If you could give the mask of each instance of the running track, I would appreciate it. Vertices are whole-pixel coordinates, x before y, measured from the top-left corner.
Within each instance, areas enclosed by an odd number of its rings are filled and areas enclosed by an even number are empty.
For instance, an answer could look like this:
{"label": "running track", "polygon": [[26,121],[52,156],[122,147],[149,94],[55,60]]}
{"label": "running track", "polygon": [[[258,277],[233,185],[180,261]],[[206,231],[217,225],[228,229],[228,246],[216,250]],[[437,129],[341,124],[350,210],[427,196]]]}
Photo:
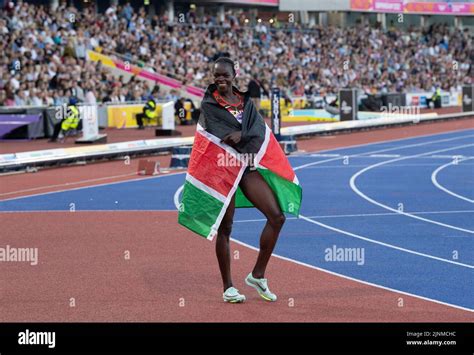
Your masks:
{"label": "running track", "polygon": [[[252,296],[244,308],[223,308],[219,302],[219,278],[211,244],[176,225],[175,199],[185,175],[176,174],[76,189],[0,201],[0,211],[8,243],[22,242],[26,245],[39,245],[42,263],[37,267],[3,264],[6,289],[2,296],[2,305],[13,303],[13,311],[4,313],[7,320],[205,320],[226,320],[226,314],[234,320],[369,321],[472,320],[474,281],[474,129],[439,134],[292,156],[290,160],[296,171],[304,191],[302,214],[300,219],[288,218],[275,253],[281,257],[271,262],[268,274],[273,289],[280,294],[279,310],[282,314],[256,319],[258,299]],[[233,237],[239,254],[234,262],[237,287],[249,293],[241,281],[251,266],[256,254],[251,249],[258,246],[258,233],[265,223],[257,210],[249,209],[236,212]],[[325,260],[327,248],[349,248],[364,252],[363,262]],[[51,306],[51,297],[61,309],[69,294],[86,300],[87,307],[60,311]],[[28,295],[43,289],[48,310]],[[131,250],[133,258],[124,263],[118,251]],[[177,308],[180,299],[191,300],[191,305]],[[181,249],[176,261],[176,244],[191,249]],[[170,265],[168,270],[159,269],[158,265]],[[36,226],[34,236],[27,231]],[[77,213],[69,213],[72,205]],[[266,304],[261,309],[275,306]],[[135,302],[142,306],[138,311]]]}

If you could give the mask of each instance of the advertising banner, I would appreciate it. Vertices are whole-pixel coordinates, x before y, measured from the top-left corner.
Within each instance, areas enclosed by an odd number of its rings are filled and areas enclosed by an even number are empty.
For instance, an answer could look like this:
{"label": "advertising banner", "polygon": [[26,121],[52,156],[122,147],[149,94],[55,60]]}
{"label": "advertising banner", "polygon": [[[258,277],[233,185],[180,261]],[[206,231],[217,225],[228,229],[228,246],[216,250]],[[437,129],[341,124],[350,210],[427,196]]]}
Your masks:
{"label": "advertising banner", "polygon": [[[422,108],[427,108],[427,103],[426,99],[433,97],[433,92],[421,92],[417,93],[406,93],[406,106],[419,106]],[[443,107],[454,106],[460,106],[462,102],[461,101],[461,93],[456,92],[452,93],[446,92],[441,92],[441,102]]]}
{"label": "advertising banner", "polygon": [[343,89],[338,92],[339,94],[340,107],[339,109],[340,121],[344,121],[357,120],[357,113],[358,109],[357,100],[357,89]]}
{"label": "advertising banner", "polygon": [[280,95],[281,97],[280,89],[276,87],[273,87],[271,93],[271,128],[273,133],[278,140],[280,137],[281,118],[280,105]]}
{"label": "advertising banner", "polygon": [[[143,104],[130,104],[128,105],[110,105],[107,107],[108,127],[121,128],[128,128],[137,127],[136,114],[141,113],[143,109]],[[162,112],[162,104],[157,104],[156,111],[159,117]],[[146,122],[155,126],[157,125],[157,119],[155,118]]]}
{"label": "advertising banner", "polygon": [[467,86],[463,86],[462,91],[462,102],[463,112],[469,112],[474,111],[474,85],[471,85]]}
{"label": "advertising banner", "polygon": [[162,105],[162,127],[163,129],[174,130],[175,128],[174,104],[172,101]]}
{"label": "advertising banner", "polygon": [[85,106],[79,106],[79,109],[82,120],[83,126],[82,133],[83,131],[83,138],[88,140],[97,137],[99,134],[99,129],[97,109],[97,105],[89,105]]}
{"label": "advertising banner", "polygon": [[441,15],[445,14],[456,15],[474,15],[474,2],[446,2],[448,1],[439,2],[429,1],[431,2],[399,0],[351,0],[351,10],[358,11],[366,11],[386,13],[426,14],[437,14]]}

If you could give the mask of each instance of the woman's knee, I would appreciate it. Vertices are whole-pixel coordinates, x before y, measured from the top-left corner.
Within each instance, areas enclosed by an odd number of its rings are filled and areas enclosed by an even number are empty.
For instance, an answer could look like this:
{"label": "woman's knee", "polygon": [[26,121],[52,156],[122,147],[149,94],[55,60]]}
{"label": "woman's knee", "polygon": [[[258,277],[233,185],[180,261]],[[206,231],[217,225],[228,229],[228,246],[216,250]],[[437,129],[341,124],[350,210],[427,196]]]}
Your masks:
{"label": "woman's knee", "polygon": [[271,215],[268,219],[269,224],[276,228],[282,228],[286,220],[286,219],[285,215],[281,212],[279,212]]}
{"label": "woman's knee", "polygon": [[228,239],[230,237],[232,230],[232,222],[227,222],[223,221],[220,226],[218,230],[218,236],[225,237]]}

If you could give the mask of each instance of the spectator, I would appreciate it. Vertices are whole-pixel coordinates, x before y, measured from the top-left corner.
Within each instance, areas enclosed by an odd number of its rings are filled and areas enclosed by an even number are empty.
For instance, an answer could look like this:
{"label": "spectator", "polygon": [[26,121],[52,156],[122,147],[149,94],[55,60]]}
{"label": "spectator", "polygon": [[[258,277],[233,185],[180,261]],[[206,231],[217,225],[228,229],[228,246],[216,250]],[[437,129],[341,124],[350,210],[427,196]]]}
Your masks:
{"label": "spectator", "polygon": [[14,99],[15,105],[16,106],[27,106],[29,102],[28,103],[27,98],[24,90],[18,90],[15,96],[15,101]]}
{"label": "spectator", "polygon": [[83,101],[87,104],[92,105],[98,104],[97,103],[96,93],[94,87],[90,86],[86,91],[85,97],[85,101]]}
{"label": "spectator", "polygon": [[257,110],[260,110],[260,102],[262,94],[262,90],[264,92],[266,96],[269,96],[268,92],[263,88],[263,86],[257,78],[257,74],[252,72],[252,76],[249,82],[248,87],[249,94]]}
{"label": "spectator", "polygon": [[[367,87],[370,92],[434,91],[436,82],[442,83],[441,89],[445,91],[459,90],[461,86],[472,82],[472,39],[469,31],[438,24],[425,28],[411,28],[406,31],[393,27],[387,30],[360,24],[353,27],[315,26],[308,28],[298,25],[281,23],[275,20],[272,24],[259,23],[253,28],[244,23],[244,17],[229,9],[222,21],[210,16],[197,17],[190,13],[187,17],[192,23],[180,23],[177,15],[172,23],[166,14],[150,16],[142,9],[136,12],[128,2],[124,7],[110,5],[104,16],[89,8],[80,11],[63,3],[55,8],[19,2],[0,13],[0,74],[0,89],[8,87],[11,92],[26,91],[16,97],[27,99],[29,87],[21,87],[22,83],[30,82],[46,91],[50,99],[63,101],[74,95],[81,96],[76,83],[82,88],[88,87],[96,89],[89,96],[89,100],[100,102],[110,96],[109,89],[118,86],[121,93],[113,93],[111,98],[132,100],[137,89],[142,97],[150,94],[150,88],[141,80],[127,82],[112,76],[106,67],[86,60],[86,50],[99,50],[106,54],[117,53],[131,63],[141,63],[144,68],[199,87],[206,87],[209,63],[223,53],[239,60],[239,73],[236,83],[241,89],[248,86],[248,77],[256,72],[261,83],[275,83],[282,88],[287,88],[286,96],[317,95],[324,91],[337,90],[342,87]],[[2,103],[12,103],[10,91]],[[458,65],[457,70],[449,70],[455,61]],[[175,101],[178,94],[166,97]],[[69,21],[73,14],[75,22]]]}

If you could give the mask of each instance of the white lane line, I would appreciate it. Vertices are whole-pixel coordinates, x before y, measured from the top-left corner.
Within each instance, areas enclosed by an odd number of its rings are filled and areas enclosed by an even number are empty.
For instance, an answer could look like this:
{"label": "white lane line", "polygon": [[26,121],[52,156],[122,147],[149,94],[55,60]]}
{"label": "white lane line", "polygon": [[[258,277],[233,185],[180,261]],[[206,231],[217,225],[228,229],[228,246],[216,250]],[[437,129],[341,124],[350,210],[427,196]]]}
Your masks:
{"label": "white lane line", "polygon": [[343,157],[339,157],[335,158],[325,159],[324,160],[313,162],[301,165],[293,168],[294,171],[298,171],[297,170],[312,166],[322,164],[326,162],[330,162],[332,161],[339,160]]}
{"label": "white lane line", "polygon": [[474,158],[470,156],[458,155],[431,155],[433,156],[429,156],[429,158],[434,158],[449,159],[454,160],[452,159],[458,158],[459,160],[463,160],[469,158]]}
{"label": "white lane line", "polygon": [[400,154],[372,154],[370,155],[369,156],[369,157],[382,158],[391,158],[400,157]]}
{"label": "white lane line", "polygon": [[[404,160],[410,158],[410,156],[406,157],[398,158],[377,163],[369,166],[359,171],[352,176],[349,183],[352,190],[358,195],[367,201],[373,204],[383,208],[390,211],[398,213],[405,216],[441,226],[452,229],[472,234],[474,234],[473,230],[462,228],[436,221],[418,216],[405,212],[399,210],[388,206],[377,201],[369,197],[360,190],[356,185],[356,179],[360,176],[366,172],[370,170],[384,165],[393,162]],[[413,157],[417,157],[431,154],[441,152],[474,146],[474,144],[466,144],[464,145],[447,148],[429,152],[413,155]]]}
{"label": "white lane line", "polygon": [[[330,215],[320,215],[310,216],[307,218],[316,218],[320,219],[333,218],[338,218],[361,217],[367,217],[390,216],[398,216],[400,213],[387,212],[385,213],[378,213],[356,214],[352,214]],[[409,213],[417,215],[430,214],[446,214],[469,213],[474,213],[474,210],[451,210],[447,211],[418,211],[411,212]],[[253,219],[239,220],[235,220],[234,223],[255,222],[261,222],[266,221],[265,217],[260,219]],[[297,217],[287,217],[286,220],[297,220]]]}
{"label": "white lane line", "polygon": [[[392,292],[402,294],[416,298],[450,307],[470,312],[474,312],[474,309],[472,309],[449,303],[426,297],[384,286],[354,278],[341,274],[324,269],[302,262],[276,254],[272,254],[274,257],[296,264],[313,269],[329,274],[333,275],[356,282]],[[231,238],[232,241],[236,243],[258,252],[258,248],[235,239]],[[364,144],[341,148],[328,150],[328,151],[342,149],[346,149],[375,144],[382,144],[385,142],[373,142],[375,143]],[[405,138],[394,140],[393,141],[399,141],[418,138],[416,137],[411,137],[409,138]],[[425,135],[427,136],[433,136],[440,135],[440,133],[435,134]],[[339,157],[335,159],[329,159],[325,161],[330,161],[340,159]],[[324,161],[316,162],[312,165],[323,163]],[[452,132],[461,132],[467,130],[460,130]],[[306,164],[298,168],[302,168],[309,165]],[[428,142],[425,144],[435,143],[439,141],[432,142]],[[393,149],[399,149],[402,147],[397,147]],[[467,136],[465,136],[456,139],[464,138]],[[298,170],[296,166],[295,170]],[[234,222],[240,222],[239,220]],[[384,141],[387,142],[392,142],[390,141]]]}
{"label": "white lane line", "polygon": [[448,163],[438,167],[432,174],[431,176],[431,180],[434,185],[439,189],[459,199],[461,199],[474,204],[474,200],[458,194],[450,190],[443,186],[438,182],[437,177],[438,173],[445,168],[451,165],[456,165],[460,163],[460,162],[472,159],[473,158],[469,158],[467,159],[461,160],[457,162],[457,164],[453,162]]}
{"label": "white lane line", "polygon": [[378,145],[390,143],[394,143],[409,140],[415,140],[415,139],[431,137],[436,136],[442,136],[450,134],[461,133],[466,133],[474,130],[472,129],[462,129],[458,130],[455,130],[428,134],[396,139],[379,141],[375,142],[365,143],[350,145],[344,147],[334,148],[317,151],[309,152],[298,154],[290,155],[289,158],[298,157],[305,157],[312,154],[330,152],[347,149],[358,148],[358,147]]}
{"label": "white lane line", "polygon": [[302,156],[303,157],[338,157],[342,155],[340,154],[311,154]]}
{"label": "white lane line", "polygon": [[355,238],[363,240],[372,243],[380,245],[407,253],[413,254],[419,256],[432,259],[439,261],[456,265],[472,269],[474,269],[474,265],[465,264],[451,260],[442,258],[427,254],[404,248],[394,245],[382,242],[375,240],[353,233],[340,229],[336,228],[314,220],[310,218],[300,215],[300,218],[307,221],[307,222],[315,224],[327,229]]}
{"label": "white lane line", "polygon": [[[383,149],[370,152],[360,153],[362,154],[357,154],[357,156],[363,156],[372,154],[377,153],[390,151],[409,148],[421,146],[428,145],[436,143],[448,142],[466,138],[470,138],[474,137],[474,135],[470,135],[460,136],[443,139],[425,142],[412,144],[405,145],[388,148]],[[442,151],[444,150],[439,150]],[[436,152],[438,151],[433,151]]]}
{"label": "white lane line", "polygon": [[[341,164],[339,165],[314,166],[306,167],[306,169],[328,169],[351,168],[355,168],[359,167],[362,168],[367,166],[367,164]],[[440,163],[414,163],[412,164],[391,164],[390,167],[418,167],[429,166],[434,167],[432,166],[438,167]],[[474,164],[463,164],[466,165],[474,165]]]}
{"label": "white lane line", "polygon": [[[409,155],[393,154],[372,154],[364,156],[365,155],[355,155],[347,154],[343,155],[339,154],[316,154],[312,155],[299,156],[292,155],[288,158],[296,158],[294,157],[302,158],[325,157],[346,157],[362,159],[373,158],[386,158],[405,157]],[[458,160],[462,160],[474,158],[474,156],[458,155],[430,155],[432,156],[427,156],[419,158],[412,158],[415,159],[448,159],[452,160],[458,157]]]}
{"label": "white lane line", "polygon": [[[117,183],[151,179],[152,178],[156,178],[187,173],[185,171],[170,174],[147,177],[145,177],[123,181],[93,185],[71,189],[65,189],[42,193],[35,194],[0,200],[0,202],[19,199],[30,197],[50,194],[60,192],[70,191],[84,188],[88,188],[109,185]],[[365,146],[377,145],[389,142],[395,142],[407,140],[441,135],[448,134],[465,132],[471,130],[457,130],[444,133],[439,133],[398,139],[385,141],[362,144],[322,151],[320,152],[328,152],[343,149],[348,149]],[[368,154],[381,152],[391,150],[402,149],[406,147],[418,146],[446,141],[471,137],[474,135],[466,135],[468,136],[463,136],[420,143],[406,145],[364,153],[362,154]],[[295,167],[294,170],[297,170],[307,166],[315,165],[334,160],[340,159],[339,157],[318,162],[302,165],[304,166]]]}
{"label": "white lane line", "polygon": [[91,212],[176,212],[176,209],[155,209],[151,210],[145,209],[121,209],[113,210],[107,209],[109,210],[103,209],[77,209],[73,212],[68,209],[62,210],[28,210],[6,211],[0,211],[0,215],[1,214],[30,213],[71,213]]}
{"label": "white lane line", "polygon": [[[474,137],[474,135],[469,135],[465,136],[455,137],[450,138],[432,141],[412,144],[401,146],[383,149],[370,152],[362,153],[365,154],[369,154],[387,151],[406,148],[417,146],[421,146],[436,143],[449,141],[466,138]],[[341,159],[343,156],[338,157],[310,163],[301,165],[294,168],[295,172],[297,170],[327,162]],[[174,198],[174,202],[177,209],[179,208],[179,195],[181,191],[182,185],[175,193]]]}
{"label": "white lane line", "polygon": [[33,188],[13,191],[5,193],[0,193],[0,196],[4,196],[16,194],[21,193],[29,192],[46,189],[64,186],[71,186],[85,183],[99,181],[124,177],[132,176],[138,174],[135,172],[133,173],[125,174],[106,177],[92,179],[88,179],[71,182],[61,183],[63,184],[47,185],[41,186]]}
{"label": "white lane line", "polygon": [[[474,313],[474,309],[472,309],[449,303],[426,297],[404,291],[399,290],[392,288],[369,282],[355,278],[338,273],[318,267],[293,259],[276,254],[272,254],[272,256],[277,258],[283,260],[312,269],[316,270],[345,279],[349,280],[366,285],[374,287],[388,291],[405,295],[413,297],[419,299],[435,303],[454,308]],[[235,239],[231,238],[232,241],[238,244],[258,252],[260,250],[253,246]]]}
{"label": "white lane line", "polygon": [[[179,196],[183,186],[175,193],[174,203],[177,207],[174,209],[116,209],[76,209],[74,213],[79,212],[177,212],[179,204]],[[333,215],[322,215],[310,216],[307,218],[316,218],[320,219],[333,218],[366,217],[379,216],[393,216],[400,215],[397,213],[390,213],[359,214]],[[69,208],[62,210],[16,210],[0,211],[0,213],[56,213],[63,213],[65,212],[70,213]],[[429,214],[474,213],[474,210],[461,210],[457,211],[438,211],[416,212],[410,212],[413,214]],[[263,222],[267,220],[263,218],[260,219],[234,220],[234,223],[259,222]],[[298,220],[298,217],[287,217],[286,220]]]}
{"label": "white lane line", "polygon": [[66,189],[58,190],[42,193],[11,198],[0,200],[0,204],[2,202],[21,199],[57,193],[63,192],[67,192],[76,190],[92,188],[96,187],[112,185],[131,182],[148,180],[151,179],[155,179],[187,173],[184,170],[183,172],[179,172],[154,176],[143,177],[121,181],[105,183],[92,185],[70,189]]}
{"label": "white lane line", "polygon": [[174,195],[174,196],[173,200],[177,211],[178,209],[179,211],[179,204],[180,206],[179,197],[180,195],[182,190],[184,189],[184,184],[177,189]]}
{"label": "white lane line", "polygon": [[[464,135],[466,136],[455,137],[437,140],[426,142],[411,144],[394,147],[362,153],[353,155],[351,156],[359,157],[363,157],[367,155],[384,152],[402,149],[415,147],[427,145],[436,143],[445,142],[462,139],[467,138],[474,137],[474,135]],[[293,168],[295,171],[301,169],[311,166],[322,164],[328,162],[342,159],[346,157],[350,157],[350,155],[341,155],[343,156],[323,160],[305,164],[298,166]]]}

